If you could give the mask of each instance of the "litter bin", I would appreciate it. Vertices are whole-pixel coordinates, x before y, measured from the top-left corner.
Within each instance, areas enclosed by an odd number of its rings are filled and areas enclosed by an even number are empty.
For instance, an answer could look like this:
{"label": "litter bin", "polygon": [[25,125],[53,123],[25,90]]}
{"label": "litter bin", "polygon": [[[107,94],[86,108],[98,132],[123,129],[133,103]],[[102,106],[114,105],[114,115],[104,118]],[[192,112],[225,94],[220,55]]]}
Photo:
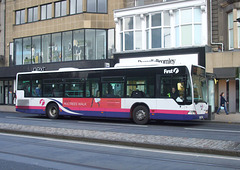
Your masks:
{"label": "litter bin", "polygon": [[212,113],[211,106],[210,104],[208,107],[208,120],[214,120],[215,118],[215,113],[213,111]]}

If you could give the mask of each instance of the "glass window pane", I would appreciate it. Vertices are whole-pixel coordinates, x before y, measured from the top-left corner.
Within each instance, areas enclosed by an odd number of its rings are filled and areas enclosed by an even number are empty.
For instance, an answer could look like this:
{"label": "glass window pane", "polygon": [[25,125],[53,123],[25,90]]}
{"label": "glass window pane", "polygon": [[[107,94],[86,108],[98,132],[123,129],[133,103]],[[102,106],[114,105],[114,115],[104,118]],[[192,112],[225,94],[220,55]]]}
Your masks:
{"label": "glass window pane", "polygon": [[33,10],[34,8],[33,13],[33,21],[37,21],[38,19],[38,7],[34,7]]}
{"label": "glass window pane", "polygon": [[77,31],[73,31],[73,60],[84,60],[84,30],[75,30]]}
{"label": "glass window pane", "polygon": [[32,60],[33,64],[36,63],[42,63],[41,52],[41,36],[35,36],[37,37],[33,37],[32,40]]}
{"label": "glass window pane", "polygon": [[106,59],[106,31],[104,30],[96,30],[96,57],[97,61],[99,59]]}
{"label": "glass window pane", "polygon": [[170,16],[169,12],[165,12],[163,13],[164,17],[164,26],[170,26]]}
{"label": "glass window pane", "polygon": [[86,37],[85,35],[86,40],[85,41],[86,45],[85,50],[86,60],[95,60],[96,58],[96,51],[95,53],[96,47],[95,43],[96,41],[96,34],[95,30],[87,29],[85,31]]}
{"label": "glass window pane", "polygon": [[147,15],[146,18],[146,28],[149,28],[149,15]]}
{"label": "glass window pane", "polygon": [[32,22],[33,20],[33,8],[29,8],[28,11],[28,22]]}
{"label": "glass window pane", "polygon": [[52,34],[52,46],[53,44],[52,49],[52,61],[50,62],[60,62],[62,60],[61,47],[61,33],[54,33],[56,34]]}
{"label": "glass window pane", "polygon": [[87,12],[97,12],[96,9],[96,0],[87,0]]}
{"label": "glass window pane", "polygon": [[25,10],[21,10],[21,24],[25,23]]}
{"label": "glass window pane", "polygon": [[23,59],[24,63],[22,64],[31,64],[31,38],[23,38]]}
{"label": "glass window pane", "polygon": [[238,46],[240,49],[240,27],[238,27]]}
{"label": "glass window pane", "polygon": [[16,25],[20,24],[20,21],[21,15],[20,11],[16,11],[16,17],[15,15],[16,19]]}
{"label": "glass window pane", "polygon": [[95,78],[88,78],[88,80],[86,82],[86,97],[100,97],[99,83],[99,79]]}
{"label": "glass window pane", "polygon": [[42,5],[44,6],[41,6],[41,20],[45,20],[46,18],[47,11],[46,10],[46,5]]}
{"label": "glass window pane", "polygon": [[142,31],[136,31],[135,34],[135,49],[138,49],[136,50],[141,49],[142,49]]}
{"label": "glass window pane", "polygon": [[136,6],[139,6],[144,5],[144,0],[136,0]]}
{"label": "glass window pane", "polygon": [[135,29],[141,29],[141,20],[140,16],[136,16],[135,19],[135,25],[136,25]]}
{"label": "glass window pane", "polygon": [[47,19],[53,18],[52,17],[52,4],[48,4],[47,7]]}
{"label": "glass window pane", "polygon": [[180,38],[179,27],[175,27],[175,46],[178,47],[180,46]]}
{"label": "glass window pane", "polygon": [[201,45],[201,37],[202,33],[201,35],[202,30],[201,29],[201,25],[194,25],[194,45]]}
{"label": "glass window pane", "polygon": [[107,13],[107,0],[98,0],[98,12],[101,13]]}
{"label": "glass window pane", "polygon": [[169,28],[164,28],[163,31],[163,37],[164,35],[163,44],[164,42],[163,46],[164,48],[168,48],[171,47],[171,29]]}
{"label": "glass window pane", "polygon": [[42,81],[37,79],[36,80],[32,80],[32,96],[41,97],[42,95]]}
{"label": "glass window pane", "polygon": [[45,63],[50,62],[52,59],[51,55],[52,53],[51,36],[50,34],[49,34],[47,35],[43,35],[42,38],[42,62]]}
{"label": "glass window pane", "polygon": [[133,37],[134,39],[133,35],[133,31],[127,31],[129,32],[125,32],[125,50],[133,50]]}
{"label": "glass window pane", "polygon": [[161,13],[157,14],[153,14],[152,17],[152,27],[159,26],[161,26]]}
{"label": "glass window pane", "polygon": [[120,31],[123,31],[123,19],[120,19]]}
{"label": "glass window pane", "polygon": [[77,0],[77,13],[81,13],[82,11],[82,0]]}
{"label": "glass window pane", "polygon": [[197,23],[195,22],[201,23],[202,21],[201,16],[202,18],[202,13],[200,8],[195,8],[194,11],[194,22]]}
{"label": "glass window pane", "polygon": [[108,32],[108,58],[113,58],[113,53],[115,48],[114,45],[115,47],[114,40],[115,42],[114,35],[114,29],[109,29]]}
{"label": "glass window pane", "polygon": [[179,18],[180,20],[179,15],[179,10],[175,11],[174,15],[175,13],[175,24],[176,26],[179,25]]}
{"label": "glass window pane", "polygon": [[186,10],[182,10],[181,13],[181,23],[183,24],[187,24],[192,23],[192,9],[184,9]]}
{"label": "glass window pane", "polygon": [[192,45],[192,25],[185,25],[187,26],[182,26],[181,29],[181,38],[182,46],[187,46]]}
{"label": "glass window pane", "polygon": [[63,39],[62,48],[63,54],[62,58],[63,56],[63,61],[72,61],[72,31],[68,31],[70,32],[63,32]]}
{"label": "glass window pane", "polygon": [[232,12],[228,14],[228,29],[232,29],[233,27],[233,13]]}
{"label": "glass window pane", "polygon": [[23,61],[22,54],[22,47],[23,43],[22,45],[22,39],[15,39],[14,43],[15,45],[15,55],[16,59],[15,57],[16,63],[16,65],[22,65]]}
{"label": "glass window pane", "polygon": [[73,83],[66,83],[65,86],[65,97],[83,97],[84,95],[84,84],[80,83],[76,83],[72,82]]}
{"label": "glass window pane", "polygon": [[60,17],[61,5],[60,7],[61,3],[60,2],[56,2],[55,5],[55,17]]}
{"label": "glass window pane", "polygon": [[152,48],[161,48],[161,29],[160,28],[158,29],[152,29]]}
{"label": "glass window pane", "polygon": [[125,18],[125,30],[128,30],[133,29],[133,17],[129,17]]}
{"label": "glass window pane", "polygon": [[120,41],[121,45],[120,43],[121,47],[121,51],[123,51],[123,41],[124,43],[123,37],[123,33],[120,33],[120,39],[121,43]]}
{"label": "glass window pane", "polygon": [[66,1],[62,1],[61,4],[61,16],[65,16],[66,14],[66,3],[67,5]]}
{"label": "glass window pane", "polygon": [[229,30],[229,48],[231,49],[235,48],[233,46],[234,42],[233,35],[233,30]]}
{"label": "glass window pane", "polygon": [[75,14],[76,12],[76,0],[70,0],[70,14]]}

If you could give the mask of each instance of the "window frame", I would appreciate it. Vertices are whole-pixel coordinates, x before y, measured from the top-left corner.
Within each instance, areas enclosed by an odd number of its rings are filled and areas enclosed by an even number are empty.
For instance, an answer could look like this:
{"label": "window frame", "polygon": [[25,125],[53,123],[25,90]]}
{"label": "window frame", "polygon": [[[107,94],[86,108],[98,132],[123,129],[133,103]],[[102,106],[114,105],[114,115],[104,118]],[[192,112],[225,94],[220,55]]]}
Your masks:
{"label": "window frame", "polygon": [[[52,19],[52,3],[48,4],[45,4],[40,6],[41,13],[40,20],[44,20]],[[48,9],[49,5],[50,6],[51,12],[50,17],[48,17],[48,12],[49,14]],[[45,18],[46,19],[42,18],[42,13],[44,12],[45,14]],[[44,11],[42,11],[42,8],[45,7],[45,11]]]}
{"label": "window frame", "polygon": [[[81,0],[70,0],[69,5],[69,14],[72,15],[83,13],[83,1]],[[72,2],[75,1],[75,6],[73,14],[71,11],[72,8],[71,7],[71,2]],[[78,12],[78,6],[80,2],[81,4],[81,11]]]}
{"label": "window frame", "polygon": [[[22,10],[16,10],[15,13],[15,25],[21,25],[26,23],[25,20],[25,16],[26,14],[25,9],[20,9]],[[19,22],[17,22],[17,19],[19,19]],[[24,13],[24,17],[22,16]],[[20,14],[19,15],[19,16],[16,15]]]}
{"label": "window frame", "polygon": [[[29,23],[36,22],[38,21],[38,6],[34,6],[36,7],[32,7],[27,9],[27,13],[28,17],[27,16],[28,20],[27,22]],[[31,21],[29,17],[30,17],[29,14],[31,13],[32,16],[31,17]],[[35,13],[36,11],[37,18],[35,18]],[[31,10],[31,12],[29,11]]]}
{"label": "window frame", "polygon": [[[58,1],[54,3],[54,9],[55,9],[54,13],[54,17],[57,18],[67,16],[67,0],[62,0],[64,1]],[[61,11],[57,11],[56,9],[56,5],[59,4],[60,4],[60,9],[59,10]],[[66,10],[64,14],[63,13],[62,9],[63,11],[63,5],[65,2],[65,6]],[[59,16],[56,16],[57,12],[59,12]]]}

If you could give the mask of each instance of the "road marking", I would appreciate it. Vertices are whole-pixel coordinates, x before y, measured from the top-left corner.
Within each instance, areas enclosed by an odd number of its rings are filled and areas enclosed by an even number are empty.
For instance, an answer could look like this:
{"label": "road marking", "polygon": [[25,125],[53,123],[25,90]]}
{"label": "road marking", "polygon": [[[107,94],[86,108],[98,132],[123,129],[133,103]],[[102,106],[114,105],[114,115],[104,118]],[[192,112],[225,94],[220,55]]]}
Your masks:
{"label": "road marking", "polygon": [[11,119],[19,119],[17,120],[21,119],[24,120],[28,120],[41,121],[53,121],[51,119],[47,119],[46,117],[46,119],[40,118],[27,118],[15,117],[7,116],[4,118]]}
{"label": "road marking", "polygon": [[225,130],[211,129],[205,129],[191,128],[185,128],[183,129],[189,130],[202,131],[216,132],[222,132],[235,133],[240,133],[240,131]]}
{"label": "road marking", "polygon": [[235,160],[240,161],[240,158],[236,157],[229,156],[213,155],[206,154],[202,153],[193,153],[177,151],[171,151],[156,149],[143,148],[137,147],[133,147],[120,145],[108,144],[94,143],[78,141],[70,140],[58,139],[43,137],[38,137],[25,135],[11,134],[4,133],[0,133],[0,135],[6,136],[19,137],[24,138],[28,138],[42,140],[57,142],[68,143],[86,145],[93,146],[106,147],[111,148],[124,149],[141,151],[150,152],[167,154],[178,155],[190,156],[201,157],[213,158],[220,159]]}
{"label": "road marking", "polygon": [[146,125],[142,125],[128,124],[123,124],[109,123],[104,123],[96,122],[92,122],[78,121],[78,123],[85,124],[89,124],[90,123],[96,125],[103,125],[118,126],[122,126],[137,127],[141,127],[145,128],[149,127]]}

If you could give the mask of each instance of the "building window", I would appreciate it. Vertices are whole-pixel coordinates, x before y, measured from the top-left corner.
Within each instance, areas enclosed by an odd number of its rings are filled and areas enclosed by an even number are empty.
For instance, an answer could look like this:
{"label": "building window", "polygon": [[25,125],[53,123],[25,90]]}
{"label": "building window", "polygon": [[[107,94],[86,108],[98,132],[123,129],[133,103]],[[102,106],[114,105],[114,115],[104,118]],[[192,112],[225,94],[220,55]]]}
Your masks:
{"label": "building window", "polygon": [[[239,22],[237,23],[238,27],[238,48],[240,48],[240,23]],[[237,13],[237,18],[240,18],[240,10],[238,10]]]}
{"label": "building window", "polygon": [[69,32],[63,32],[62,37],[62,50],[63,56],[62,54],[63,61],[72,61],[72,31],[67,31]]}
{"label": "building window", "polygon": [[[14,47],[15,51],[14,55],[15,59],[15,65],[32,64],[42,63],[59,62],[80,60],[97,60],[106,59],[108,54],[112,56],[113,51],[114,47],[114,37],[108,46],[107,41],[107,30],[91,29],[81,30],[77,30],[57,33],[24,38],[14,39]],[[114,36],[114,31],[112,28],[108,33],[110,36]],[[107,50],[109,51],[107,54]]]}
{"label": "building window", "polygon": [[87,0],[87,12],[100,13],[107,13],[107,0]]}
{"label": "building window", "polygon": [[70,0],[70,14],[73,14],[82,13],[82,0]]}
{"label": "building window", "polygon": [[21,10],[15,12],[15,16],[16,20],[15,21],[16,25],[23,24],[25,23],[25,9]]}
{"label": "building window", "polygon": [[191,8],[189,9],[183,9],[175,11],[175,27],[174,25],[175,31],[175,46],[177,47],[182,46],[201,45],[201,31],[202,33],[201,26],[202,28],[201,20],[202,22],[201,15],[201,9],[199,8]]}
{"label": "building window", "polygon": [[108,32],[108,58],[114,59],[113,58],[113,54],[115,51],[115,42],[114,44],[115,40],[115,37],[114,39],[115,35],[115,30],[113,29],[109,29]]}
{"label": "building window", "polygon": [[228,14],[228,28],[229,42],[229,49],[233,49],[235,47],[233,46],[234,44],[233,29],[233,12],[232,12]]}
{"label": "building window", "polygon": [[140,6],[144,5],[144,0],[135,0],[135,6]]}
{"label": "building window", "polygon": [[34,7],[32,8],[28,8],[28,22],[34,22],[38,20],[38,7]]}
{"label": "building window", "polygon": [[85,32],[85,44],[86,42],[85,50],[86,60],[91,60],[106,59],[106,30],[102,30],[86,29]]}
{"label": "building window", "polygon": [[42,5],[41,8],[41,20],[51,19],[52,17],[52,4],[48,4],[46,5]]}
{"label": "building window", "polygon": [[67,10],[66,6],[67,2],[66,4],[66,0],[64,1],[56,2],[55,5],[55,17],[67,16],[66,15],[66,8]]}

